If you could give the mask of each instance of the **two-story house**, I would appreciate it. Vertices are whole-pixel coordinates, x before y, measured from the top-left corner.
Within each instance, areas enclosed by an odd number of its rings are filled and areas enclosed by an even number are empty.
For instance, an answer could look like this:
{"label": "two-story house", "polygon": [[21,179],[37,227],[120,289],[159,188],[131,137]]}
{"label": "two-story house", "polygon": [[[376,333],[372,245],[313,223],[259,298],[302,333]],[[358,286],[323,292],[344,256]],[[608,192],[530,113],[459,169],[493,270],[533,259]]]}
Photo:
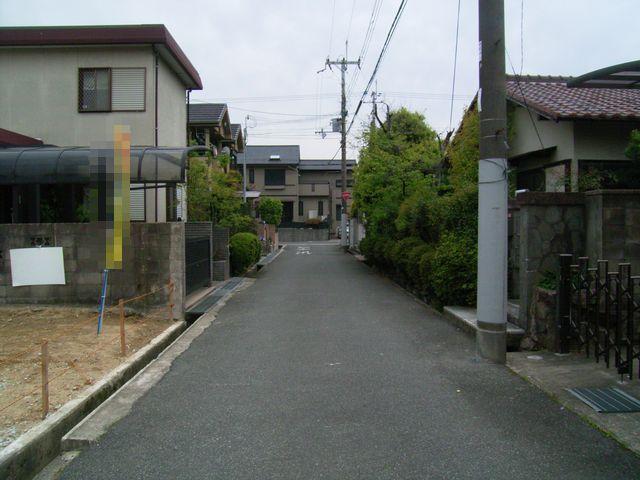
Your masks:
{"label": "two-story house", "polygon": [[[114,125],[127,125],[131,130],[131,146],[187,147],[187,91],[202,89],[202,82],[197,71],[164,25],[126,25],[119,26],[5,27],[0,29],[0,128],[38,139],[47,144],[71,147],[100,145],[113,140]],[[132,184],[132,220],[163,221],[176,216],[166,210],[177,205],[178,189],[156,182],[143,185]]]}
{"label": "two-story house", "polygon": [[[237,167],[241,173],[246,167],[247,177],[247,187],[250,192],[259,192],[260,198],[269,197],[280,199],[283,203],[283,214],[282,225],[303,224],[310,221],[328,221],[333,232],[339,223],[341,216],[341,160],[308,160],[300,158],[300,147],[296,145],[261,145],[259,146],[246,146],[244,153],[238,155]],[[353,176],[354,160],[347,160],[347,190],[351,192],[353,185]]]}

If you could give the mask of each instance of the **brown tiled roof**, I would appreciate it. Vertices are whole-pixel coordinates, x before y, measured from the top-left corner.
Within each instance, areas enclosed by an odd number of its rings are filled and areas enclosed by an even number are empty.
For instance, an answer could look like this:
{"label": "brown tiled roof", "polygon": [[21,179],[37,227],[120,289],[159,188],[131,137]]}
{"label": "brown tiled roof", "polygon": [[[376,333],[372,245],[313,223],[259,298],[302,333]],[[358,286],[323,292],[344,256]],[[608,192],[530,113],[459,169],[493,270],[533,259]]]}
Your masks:
{"label": "brown tiled roof", "polygon": [[556,120],[567,119],[640,120],[640,89],[586,88],[571,88],[566,85],[572,77],[521,76],[523,77],[508,76],[506,87],[508,99],[522,105],[526,105],[543,116]]}
{"label": "brown tiled roof", "polygon": [[104,26],[57,26],[35,27],[0,27],[0,46],[7,47],[42,46],[103,45],[119,44],[126,45],[150,44],[159,46],[166,50],[172,59],[187,74],[183,78],[188,87],[200,90],[204,87],[197,71],[164,25],[126,25]]}
{"label": "brown tiled roof", "polygon": [[4,147],[9,146],[36,146],[43,145],[43,142],[41,140],[34,138],[15,132],[0,128],[0,146]]}

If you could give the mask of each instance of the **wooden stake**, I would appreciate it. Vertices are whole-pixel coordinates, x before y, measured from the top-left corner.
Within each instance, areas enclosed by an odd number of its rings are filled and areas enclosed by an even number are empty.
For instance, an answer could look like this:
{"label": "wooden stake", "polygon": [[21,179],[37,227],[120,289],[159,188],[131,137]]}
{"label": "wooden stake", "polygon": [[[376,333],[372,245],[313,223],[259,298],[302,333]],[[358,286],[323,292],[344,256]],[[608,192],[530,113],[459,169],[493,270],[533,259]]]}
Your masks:
{"label": "wooden stake", "polygon": [[42,393],[42,418],[45,418],[49,411],[49,377],[48,373],[49,367],[48,340],[43,340],[41,347],[41,359]]}
{"label": "wooden stake", "polygon": [[120,338],[120,350],[121,356],[126,356],[126,352],[125,329],[125,318],[124,303],[123,299],[120,299],[119,302]]}
{"label": "wooden stake", "polygon": [[174,285],[172,279],[169,279],[168,286],[168,313],[169,317],[168,318],[169,320],[173,320],[173,302],[172,304],[173,297],[173,293]]}

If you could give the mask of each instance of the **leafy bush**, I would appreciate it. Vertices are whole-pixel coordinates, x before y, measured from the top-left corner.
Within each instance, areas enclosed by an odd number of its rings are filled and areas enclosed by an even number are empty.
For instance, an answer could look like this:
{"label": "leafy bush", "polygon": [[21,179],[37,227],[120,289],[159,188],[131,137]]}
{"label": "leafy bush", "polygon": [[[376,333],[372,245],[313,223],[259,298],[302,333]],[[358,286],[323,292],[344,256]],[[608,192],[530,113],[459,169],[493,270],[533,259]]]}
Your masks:
{"label": "leafy bush", "polygon": [[429,248],[423,253],[418,262],[419,282],[420,293],[428,299],[434,299],[434,289],[432,283],[432,272],[433,260],[435,253],[435,248],[429,244]]}
{"label": "leafy bush", "polygon": [[538,282],[538,287],[550,290],[556,290],[558,286],[557,278],[556,273],[550,270],[547,270],[542,273],[541,277]]}
{"label": "leafy bush", "polygon": [[267,224],[278,225],[281,223],[283,208],[282,202],[280,200],[271,198],[262,198],[258,208],[258,212],[262,220],[266,222]]}
{"label": "leafy bush", "polygon": [[431,283],[433,287],[435,297],[441,305],[474,305],[476,300],[477,280],[477,244],[474,238],[456,234],[451,232],[446,232],[442,236],[435,250],[431,266]]}
{"label": "leafy bush", "polygon": [[410,254],[413,249],[424,244],[424,243],[419,237],[408,237],[398,241],[397,241],[393,247],[391,254],[391,261],[397,273],[403,282],[410,282],[410,277],[409,271],[410,267]]}
{"label": "leafy bush", "polygon": [[251,217],[247,215],[237,214],[232,214],[222,219],[219,223],[220,226],[229,228],[231,237],[237,233],[243,232],[256,233],[256,225],[255,220]]}
{"label": "leafy bush", "polygon": [[410,283],[422,293],[424,289],[422,278],[420,271],[421,261],[422,257],[426,254],[433,251],[433,248],[430,244],[422,243],[410,250],[410,251],[407,257],[407,276]]}
{"label": "leafy bush", "polygon": [[261,243],[256,235],[248,232],[243,232],[233,235],[230,239],[229,246],[230,250],[231,270],[234,275],[238,275],[244,273],[249,267],[260,259],[261,251]]}

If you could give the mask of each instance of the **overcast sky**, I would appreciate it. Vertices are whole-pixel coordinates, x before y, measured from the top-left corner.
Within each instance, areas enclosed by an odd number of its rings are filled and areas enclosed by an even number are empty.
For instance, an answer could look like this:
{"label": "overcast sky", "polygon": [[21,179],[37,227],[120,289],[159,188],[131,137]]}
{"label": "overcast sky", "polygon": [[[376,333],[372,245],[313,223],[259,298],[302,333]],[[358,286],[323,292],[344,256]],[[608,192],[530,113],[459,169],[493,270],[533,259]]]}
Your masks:
{"label": "overcast sky", "polygon": [[[132,0],[0,0],[0,26],[164,23],[200,73],[205,90],[192,93],[193,101],[227,102],[232,122],[243,123],[249,114],[249,144],[300,144],[303,158],[331,158],[339,147],[339,134],[330,133],[323,140],[315,131],[330,130],[329,119],[339,113],[340,74],[336,68],[318,74],[327,56],[335,59],[345,53],[345,39],[349,41],[348,56],[354,59],[361,52],[374,5],[381,4],[369,46],[349,99],[349,111],[353,113],[374,65],[401,0],[192,0],[188,2]],[[531,74],[578,75],[601,67],[638,59],[640,54],[638,33],[640,0],[505,0],[507,47],[516,72],[521,68],[521,37],[524,51],[523,72]],[[457,0],[409,0],[377,76],[377,88],[391,108],[403,106],[422,112],[436,132],[448,131],[456,25]],[[477,88],[477,0],[461,0],[457,79],[453,115],[454,127]],[[371,104],[364,104],[356,120],[358,126],[369,118]],[[349,140],[350,156],[356,155],[358,129],[354,128]],[[351,66],[346,83],[351,84],[356,68]],[[521,32],[521,7],[524,3],[523,28]]]}

